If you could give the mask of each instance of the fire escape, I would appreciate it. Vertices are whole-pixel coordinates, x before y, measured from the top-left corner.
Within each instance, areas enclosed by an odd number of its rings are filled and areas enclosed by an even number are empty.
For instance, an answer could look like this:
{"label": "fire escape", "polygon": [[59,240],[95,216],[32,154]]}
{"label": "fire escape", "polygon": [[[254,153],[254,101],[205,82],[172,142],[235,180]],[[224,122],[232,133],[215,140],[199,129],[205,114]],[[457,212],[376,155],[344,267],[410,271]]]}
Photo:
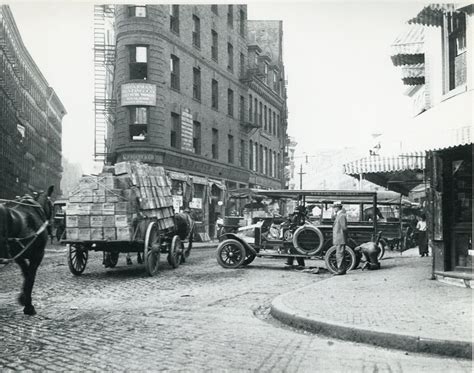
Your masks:
{"label": "fire escape", "polygon": [[109,123],[113,123],[116,105],[116,101],[113,99],[112,90],[113,85],[112,82],[115,63],[115,43],[113,36],[113,24],[115,13],[114,5],[94,5],[94,97],[95,119],[94,156],[95,161],[100,161],[105,162],[107,157],[107,131]]}

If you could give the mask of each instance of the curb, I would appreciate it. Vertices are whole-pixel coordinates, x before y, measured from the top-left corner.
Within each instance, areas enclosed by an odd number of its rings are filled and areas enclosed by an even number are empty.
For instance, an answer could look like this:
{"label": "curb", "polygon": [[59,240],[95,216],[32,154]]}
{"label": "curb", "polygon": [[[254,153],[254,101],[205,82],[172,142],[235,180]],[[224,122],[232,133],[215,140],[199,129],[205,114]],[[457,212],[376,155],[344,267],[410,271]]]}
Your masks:
{"label": "curb", "polygon": [[274,298],[271,305],[270,314],[276,319],[288,325],[314,333],[324,335],[333,338],[374,345],[382,347],[420,353],[425,353],[459,358],[472,359],[473,344],[469,342],[442,340],[433,339],[367,330],[358,328],[324,322],[300,315],[285,305],[281,299],[284,295]]}

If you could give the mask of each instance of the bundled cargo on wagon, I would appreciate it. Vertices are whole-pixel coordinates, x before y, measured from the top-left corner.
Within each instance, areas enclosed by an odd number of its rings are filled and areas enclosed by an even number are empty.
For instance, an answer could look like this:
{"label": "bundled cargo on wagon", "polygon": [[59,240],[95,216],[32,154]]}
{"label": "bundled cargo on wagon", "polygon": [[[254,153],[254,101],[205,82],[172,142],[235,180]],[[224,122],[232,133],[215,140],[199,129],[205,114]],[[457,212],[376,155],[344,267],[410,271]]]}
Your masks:
{"label": "bundled cargo on wagon", "polygon": [[[118,259],[118,253],[134,251],[139,253],[143,251],[145,263],[150,274],[154,274],[158,266],[160,252],[168,253],[168,261],[175,268],[188,255],[191,247],[194,223],[187,214],[174,214],[171,185],[163,167],[149,165],[138,162],[122,162],[112,166],[106,166],[101,174],[84,176],[79,180],[78,187],[71,195],[66,207],[66,239],[62,241],[68,245],[70,253],[69,265],[73,274],[81,274],[85,267],[88,250],[104,251],[104,263],[107,262],[107,267],[114,267]],[[150,255],[154,257],[150,265]],[[183,246],[186,241],[188,247]],[[106,252],[110,254],[106,259]]]}

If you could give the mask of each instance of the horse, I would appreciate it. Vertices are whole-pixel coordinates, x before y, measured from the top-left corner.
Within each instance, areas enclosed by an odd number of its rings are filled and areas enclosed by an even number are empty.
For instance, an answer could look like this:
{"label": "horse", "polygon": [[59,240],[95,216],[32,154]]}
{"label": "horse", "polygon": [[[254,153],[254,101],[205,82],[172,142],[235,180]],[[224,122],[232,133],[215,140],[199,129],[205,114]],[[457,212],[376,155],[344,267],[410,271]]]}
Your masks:
{"label": "horse", "polygon": [[23,312],[27,315],[36,315],[36,310],[32,303],[32,291],[36,276],[37,270],[43,259],[48,239],[48,233],[47,228],[52,217],[53,207],[50,197],[54,189],[53,185],[48,188],[47,193],[36,194],[35,198],[28,195],[0,205],[0,263],[6,264],[14,260],[20,266],[24,279],[21,293],[18,298],[18,302],[24,307]]}
{"label": "horse", "polygon": [[192,246],[194,235],[195,223],[188,209],[183,212],[176,213],[174,217],[175,225],[175,233],[179,236],[181,240],[188,240],[188,246],[185,248],[183,244],[182,250],[183,248],[180,262],[184,263],[187,257],[189,257]]}

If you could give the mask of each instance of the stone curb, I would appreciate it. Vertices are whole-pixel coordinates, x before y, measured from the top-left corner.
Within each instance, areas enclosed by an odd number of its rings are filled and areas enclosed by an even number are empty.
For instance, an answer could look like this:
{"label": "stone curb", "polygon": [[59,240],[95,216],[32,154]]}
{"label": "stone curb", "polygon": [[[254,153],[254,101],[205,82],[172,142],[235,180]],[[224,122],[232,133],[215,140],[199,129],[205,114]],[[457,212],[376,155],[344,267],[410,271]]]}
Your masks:
{"label": "stone curb", "polygon": [[472,359],[473,344],[468,342],[432,339],[361,329],[359,328],[330,323],[310,318],[299,314],[285,305],[282,299],[286,294],[279,296],[272,301],[270,313],[276,319],[288,325],[314,333],[324,335],[330,337],[354,342],[370,344],[382,347],[420,353],[426,353],[459,358]]}

